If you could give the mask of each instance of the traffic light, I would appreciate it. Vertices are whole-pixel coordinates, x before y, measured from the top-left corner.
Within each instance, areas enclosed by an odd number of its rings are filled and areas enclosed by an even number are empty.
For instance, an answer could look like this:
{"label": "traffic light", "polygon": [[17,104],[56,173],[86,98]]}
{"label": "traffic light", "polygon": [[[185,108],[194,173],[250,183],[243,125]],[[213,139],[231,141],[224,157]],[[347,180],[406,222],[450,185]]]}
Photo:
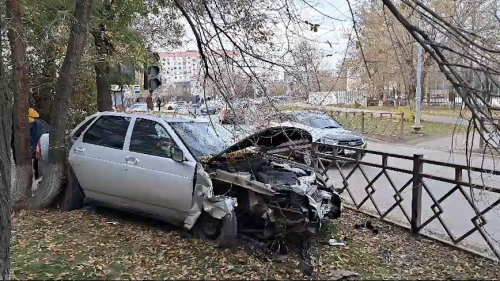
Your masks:
{"label": "traffic light", "polygon": [[158,65],[153,65],[148,68],[148,89],[151,90],[155,90],[161,86],[162,82],[161,83],[160,70],[160,66]]}

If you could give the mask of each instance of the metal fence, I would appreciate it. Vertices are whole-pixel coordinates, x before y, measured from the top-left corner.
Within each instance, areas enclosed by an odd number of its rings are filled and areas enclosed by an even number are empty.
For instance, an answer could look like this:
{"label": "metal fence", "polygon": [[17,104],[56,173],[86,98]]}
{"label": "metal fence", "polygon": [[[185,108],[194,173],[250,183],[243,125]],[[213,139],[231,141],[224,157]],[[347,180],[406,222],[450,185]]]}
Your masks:
{"label": "metal fence", "polygon": [[[500,172],[495,170],[430,160],[419,154],[408,156],[344,146],[332,146],[333,154],[318,153],[313,144],[305,148],[305,145],[278,149],[276,152],[282,160],[293,159],[292,154],[310,153],[314,160],[312,166],[328,176],[344,199],[348,201],[353,208],[378,218],[409,229],[413,234],[426,236],[454,246],[490,257],[500,259],[500,188],[492,185],[498,185]],[[352,155],[345,155],[345,149],[356,152]]]}
{"label": "metal fence", "polygon": [[360,133],[373,136],[384,136],[402,138],[404,137],[405,122],[403,113],[377,113],[360,111],[358,112],[336,111],[331,110],[326,112],[329,115],[340,123],[346,128],[352,131],[360,132]]}

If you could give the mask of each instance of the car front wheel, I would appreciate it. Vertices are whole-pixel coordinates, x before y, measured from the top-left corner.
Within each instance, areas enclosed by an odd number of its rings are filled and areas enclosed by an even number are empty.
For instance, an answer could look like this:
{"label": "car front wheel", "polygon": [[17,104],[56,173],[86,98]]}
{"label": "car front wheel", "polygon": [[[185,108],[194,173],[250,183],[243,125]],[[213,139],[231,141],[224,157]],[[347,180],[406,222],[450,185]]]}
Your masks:
{"label": "car front wheel", "polygon": [[233,246],[236,238],[237,232],[237,221],[236,214],[232,211],[220,220],[213,217],[209,214],[205,212],[203,212],[196,222],[193,231],[194,235],[201,239],[214,240],[216,241],[218,247],[229,247]]}

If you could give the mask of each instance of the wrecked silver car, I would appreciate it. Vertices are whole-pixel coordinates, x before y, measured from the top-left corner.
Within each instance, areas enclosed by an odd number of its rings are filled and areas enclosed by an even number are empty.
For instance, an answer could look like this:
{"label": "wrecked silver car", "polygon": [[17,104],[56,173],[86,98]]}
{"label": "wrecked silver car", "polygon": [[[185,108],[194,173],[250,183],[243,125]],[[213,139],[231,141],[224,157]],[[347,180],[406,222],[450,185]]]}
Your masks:
{"label": "wrecked silver car", "polygon": [[[229,244],[238,233],[262,239],[283,237],[289,232],[315,234],[320,229],[322,219],[326,217],[337,218],[340,214],[341,201],[339,196],[327,185],[321,175],[311,168],[273,156],[270,151],[298,141],[311,142],[311,136],[306,131],[292,127],[280,127],[268,128],[244,138],[232,145],[234,137],[219,124],[211,124],[208,119],[134,113],[101,112],[89,117],[70,133],[71,144],[68,160],[71,168],[68,177],[68,185],[61,197],[60,206],[68,211],[82,207],[85,203],[97,203],[138,212],[179,224],[201,236],[209,238],[218,238],[219,244]],[[40,139],[38,155],[47,163],[48,134]]]}

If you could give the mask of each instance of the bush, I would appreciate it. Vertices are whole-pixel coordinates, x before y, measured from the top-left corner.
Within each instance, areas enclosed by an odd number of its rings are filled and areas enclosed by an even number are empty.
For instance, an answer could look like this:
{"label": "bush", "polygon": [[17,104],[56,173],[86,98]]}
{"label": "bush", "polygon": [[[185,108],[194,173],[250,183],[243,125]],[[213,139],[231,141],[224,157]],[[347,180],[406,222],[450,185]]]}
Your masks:
{"label": "bush", "polygon": [[357,101],[355,101],[354,108],[357,109],[362,105]]}
{"label": "bush", "polygon": [[[404,113],[404,117],[405,121],[415,121],[415,109],[408,106],[401,106],[399,107],[398,108],[397,113]],[[422,111],[420,111],[421,118],[421,122],[423,116]]]}

